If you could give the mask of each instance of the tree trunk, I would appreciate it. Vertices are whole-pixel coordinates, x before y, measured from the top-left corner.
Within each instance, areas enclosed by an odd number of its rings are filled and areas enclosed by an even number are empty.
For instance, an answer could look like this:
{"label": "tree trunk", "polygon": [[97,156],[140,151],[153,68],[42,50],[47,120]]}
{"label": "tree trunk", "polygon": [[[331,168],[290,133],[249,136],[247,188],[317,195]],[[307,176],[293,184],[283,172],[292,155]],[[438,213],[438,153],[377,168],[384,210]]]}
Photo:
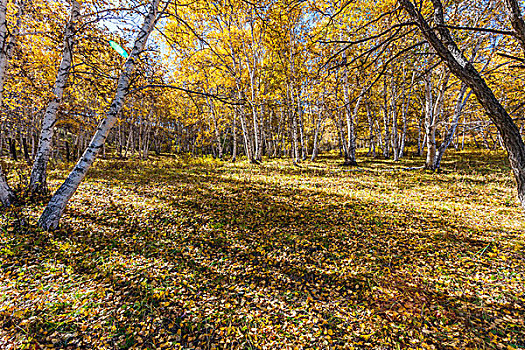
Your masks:
{"label": "tree trunk", "polygon": [[301,160],[304,161],[306,160],[308,151],[307,150],[307,146],[305,142],[304,131],[303,116],[303,112],[302,108],[299,97],[298,100],[298,104],[299,114],[298,121],[300,141],[301,147]]}
{"label": "tree trunk", "polygon": [[5,79],[5,75],[9,61],[12,55],[20,29],[22,21],[22,16],[24,8],[23,4],[19,4],[18,10],[16,16],[16,25],[12,28],[8,29],[7,24],[7,16],[6,16],[8,0],[0,0],[0,104],[3,100],[4,85]]}
{"label": "tree trunk", "polygon": [[26,161],[29,165],[31,161],[30,158],[29,149],[28,149],[26,137],[22,137],[21,139],[23,151],[25,161]]}
{"label": "tree trunk", "polygon": [[152,0],[150,10],[145,18],[144,23],[135,41],[134,46],[129,57],[125,63],[121,74],[119,78],[115,96],[104,119],[99,126],[89,145],[80,159],[68,177],[55,193],[45,209],[38,222],[38,225],[45,230],[51,230],[57,228],[61,217],[69,200],[75,192],[101,149],[107,137],[109,132],[116,122],[118,114],[122,108],[129,90],[130,81],[135,70],[139,55],[144,49],[148,38],[155,25],[160,0]]}
{"label": "tree trunk", "polygon": [[[357,165],[356,152],[357,146],[356,139],[357,141],[356,132],[356,127],[358,115],[359,108],[361,104],[362,99],[367,89],[366,87],[363,87],[358,97],[355,105],[353,110],[350,115],[349,120],[347,117],[348,141],[347,147],[348,155],[348,159],[345,163],[345,165]],[[349,106],[346,107],[349,109]]]}
{"label": "tree trunk", "polygon": [[427,144],[427,156],[425,166],[426,169],[432,170],[436,170],[434,167],[436,163],[437,150],[436,135],[436,130],[438,121],[443,109],[444,97],[450,75],[448,71],[442,73],[440,80],[439,88],[434,102],[432,76],[432,70],[429,70],[425,77],[425,129]]}
{"label": "tree trunk", "polygon": [[368,143],[369,149],[367,155],[368,156],[376,157],[375,141],[374,132],[374,118],[373,118],[369,100],[367,98],[365,106],[367,114],[367,118],[369,130],[369,145]]}
{"label": "tree trunk", "polygon": [[241,128],[243,132],[243,138],[245,149],[246,156],[249,161],[253,163],[255,161],[254,159],[252,146],[252,142],[250,138],[250,135],[247,128],[246,121],[244,115],[244,113],[241,108],[240,118],[241,126]]}
{"label": "tree trunk", "polygon": [[11,157],[14,161],[18,161],[18,159],[16,147],[16,142],[14,138],[9,138],[9,145],[10,149]]}
{"label": "tree trunk", "polygon": [[522,16],[519,4],[517,0],[504,0],[507,10],[507,14],[511,23],[514,32],[514,36],[518,41],[521,47],[524,55],[525,53],[525,23]]}
{"label": "tree trunk", "polygon": [[405,150],[406,140],[408,121],[408,114],[411,101],[412,94],[416,73],[414,70],[412,77],[408,94],[405,101],[404,102],[402,110],[403,128],[402,130],[400,150],[399,158],[402,158],[404,154]]}
{"label": "tree trunk", "polygon": [[[10,37],[7,25],[7,0],[0,0],[0,106],[3,105],[3,96],[6,68],[13,50],[15,42],[21,23],[22,8],[20,6],[17,15],[17,22],[15,27],[11,29]],[[14,202],[15,196],[7,181],[6,177],[3,174],[1,166],[0,167],[0,202],[5,206],[9,206]],[[11,153],[13,154],[12,142],[10,146]],[[14,149],[14,158],[16,158],[16,149]]]}
{"label": "tree trunk", "polygon": [[[298,140],[298,135],[297,131],[298,131],[297,115],[296,111],[292,111],[292,132],[293,158],[293,163],[296,164],[300,161],[299,157]],[[291,108],[293,108],[294,107],[292,103]]]}
{"label": "tree trunk", "polygon": [[56,122],[56,115],[61,102],[68,79],[69,73],[72,63],[75,29],[76,22],[80,16],[80,12],[81,4],[76,0],[72,0],[72,6],[69,20],[64,33],[64,46],[62,54],[62,60],[57,73],[55,84],[53,92],[54,96],[47,106],[43,119],[38,148],[31,172],[29,188],[32,194],[45,194],[48,192],[47,185],[47,165],[49,160],[54,132],[54,126]]}
{"label": "tree trunk", "polygon": [[396,97],[397,92],[394,78],[392,78],[391,97],[391,102],[392,124],[392,143],[393,161],[399,161],[400,149],[400,145],[398,131],[398,120],[397,99],[397,95]]}
{"label": "tree trunk", "polygon": [[386,78],[385,76],[384,83],[384,95],[383,118],[383,122],[384,130],[385,134],[383,140],[383,155],[385,159],[388,159],[390,156],[389,148],[390,144],[390,138],[389,117],[389,113],[387,95],[387,85]]}
{"label": "tree trunk", "polygon": [[319,151],[320,133],[323,121],[322,116],[322,112],[320,109],[318,113],[318,118],[315,125],[314,134],[313,146],[312,153],[310,160],[314,161],[318,155]]}
{"label": "tree trunk", "polygon": [[455,109],[454,115],[451,122],[451,125],[445,137],[438,150],[433,168],[436,170],[440,168],[440,164],[443,156],[446,150],[450,144],[456,132],[456,131],[462,111],[468,100],[471,94],[471,90],[465,98],[465,95],[467,88],[466,84],[462,83],[459,94]]}
{"label": "tree trunk", "polygon": [[7,207],[13,204],[15,200],[15,196],[13,191],[12,190],[8,185],[7,180],[2,171],[1,166],[0,169],[0,200],[3,205]]}
{"label": "tree trunk", "polygon": [[[347,135],[346,148],[344,165],[357,165],[356,158],[356,146],[355,139],[356,141],[355,129],[354,116],[350,109],[350,103],[348,81],[348,70],[345,66],[344,74],[343,91],[345,119],[346,123]],[[343,61],[346,62],[346,54],[343,54]],[[359,101],[363,95],[359,94]],[[355,105],[358,106],[359,102]],[[343,137],[343,143],[345,142]]]}
{"label": "tree trunk", "polygon": [[216,113],[215,107],[212,101],[206,95],[206,100],[211,112],[212,119],[213,123],[215,138],[215,142],[217,146],[218,154],[218,158],[222,160],[223,156],[223,150],[221,142],[221,137],[219,128],[218,117]]}
{"label": "tree trunk", "polygon": [[237,111],[235,111],[232,123],[232,135],[233,139],[232,152],[232,156],[231,161],[234,162],[236,161],[237,155],[237,132],[236,127]]}
{"label": "tree trunk", "polygon": [[493,92],[475,68],[464,56],[460,51],[445,25],[442,4],[440,0],[432,0],[434,11],[434,20],[441,37],[439,38],[420,12],[416,10],[411,0],[397,0],[417,25],[428,42],[457,78],[466,84],[473,92],[489,117],[497,127],[502,137],[517,184],[518,198],[523,208],[525,208],[525,145],[522,139],[518,128],[510,116],[495,96]]}

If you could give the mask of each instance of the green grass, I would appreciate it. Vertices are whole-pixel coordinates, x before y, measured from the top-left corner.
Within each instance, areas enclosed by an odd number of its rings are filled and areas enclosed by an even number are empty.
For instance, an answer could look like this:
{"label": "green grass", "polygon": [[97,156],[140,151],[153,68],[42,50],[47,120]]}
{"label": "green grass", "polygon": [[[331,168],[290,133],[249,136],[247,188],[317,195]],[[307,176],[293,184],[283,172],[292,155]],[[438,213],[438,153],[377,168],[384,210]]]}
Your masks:
{"label": "green grass", "polygon": [[[523,212],[517,204],[514,185],[504,154],[473,151],[449,154],[440,173],[402,169],[422,165],[421,158],[410,157],[398,163],[361,156],[358,169],[340,167],[341,160],[329,155],[297,167],[288,160],[267,160],[260,165],[220,162],[209,158],[163,157],[142,161],[99,160],[70,203],[59,231],[43,233],[33,227],[44,205],[31,203],[14,210],[29,219],[30,227],[18,229],[5,211],[0,243],[0,349],[11,343],[16,348],[31,348],[36,344],[65,348],[86,347],[100,348],[269,349],[385,349],[408,348],[433,349],[498,349],[525,348],[525,225]],[[65,165],[52,171],[51,182],[55,188],[68,173]]]}

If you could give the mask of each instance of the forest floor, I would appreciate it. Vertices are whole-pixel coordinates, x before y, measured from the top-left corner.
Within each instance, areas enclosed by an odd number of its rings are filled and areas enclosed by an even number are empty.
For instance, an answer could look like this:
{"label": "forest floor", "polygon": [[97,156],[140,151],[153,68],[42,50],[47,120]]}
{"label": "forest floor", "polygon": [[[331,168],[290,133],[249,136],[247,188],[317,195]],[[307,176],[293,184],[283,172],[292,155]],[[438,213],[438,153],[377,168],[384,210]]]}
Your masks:
{"label": "forest floor", "polygon": [[[260,165],[221,162],[208,158],[154,157],[147,161],[99,160],[70,203],[59,231],[43,233],[34,226],[44,204],[27,204],[3,213],[0,240],[0,349],[81,348],[112,349],[458,349],[525,349],[525,215],[517,204],[514,184],[504,154],[484,151],[450,152],[440,174],[421,170],[399,171],[392,170],[422,165],[421,158],[409,158],[399,162],[361,157],[359,168],[342,168],[340,158],[326,156],[297,168],[288,160],[267,160]],[[67,165],[61,165],[50,173],[54,189],[67,174]],[[24,228],[17,227],[16,216],[28,218],[30,224]]]}

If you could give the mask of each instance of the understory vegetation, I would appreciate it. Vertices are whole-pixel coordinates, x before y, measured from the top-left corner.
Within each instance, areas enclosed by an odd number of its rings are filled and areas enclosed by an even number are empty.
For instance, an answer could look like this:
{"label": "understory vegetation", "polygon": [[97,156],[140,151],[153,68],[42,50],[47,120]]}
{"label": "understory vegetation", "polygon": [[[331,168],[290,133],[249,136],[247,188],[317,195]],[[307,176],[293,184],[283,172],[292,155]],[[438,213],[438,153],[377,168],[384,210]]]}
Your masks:
{"label": "understory vegetation", "polygon": [[[0,243],[0,349],[82,348],[217,349],[525,349],[525,225],[506,156],[500,151],[451,151],[439,173],[416,169],[422,161],[409,155],[397,162],[359,155],[359,167],[344,168],[336,154],[324,154],[315,162],[304,162],[295,167],[289,160],[269,159],[258,165],[245,161],[230,163],[208,158],[184,156],[154,156],[147,160],[99,160],[72,199],[57,231],[45,232],[35,226],[46,201],[24,203],[3,210]],[[66,176],[70,165],[61,163],[49,172],[49,183],[53,192]],[[11,163],[11,175],[27,172],[24,165]]]}

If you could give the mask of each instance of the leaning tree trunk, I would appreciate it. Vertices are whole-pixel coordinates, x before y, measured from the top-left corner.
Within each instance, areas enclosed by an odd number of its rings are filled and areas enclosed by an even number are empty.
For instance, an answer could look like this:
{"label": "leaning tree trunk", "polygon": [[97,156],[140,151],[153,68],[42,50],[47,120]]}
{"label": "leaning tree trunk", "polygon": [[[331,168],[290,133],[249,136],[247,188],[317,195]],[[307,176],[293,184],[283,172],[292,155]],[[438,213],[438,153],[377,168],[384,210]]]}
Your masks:
{"label": "leaning tree trunk", "polygon": [[443,156],[448,147],[453,139],[453,138],[456,133],[456,131],[462,111],[466,104],[471,94],[471,90],[465,98],[467,87],[464,83],[462,83],[460,91],[455,109],[454,115],[451,122],[451,125],[442,143],[438,149],[433,168],[436,170],[440,168],[440,164]]}
{"label": "leaning tree trunk", "polygon": [[507,12],[511,25],[513,29],[513,33],[514,37],[518,40],[524,54],[525,54],[525,22],[523,19],[521,11],[520,6],[517,0],[504,0],[506,6]]}
{"label": "leaning tree trunk", "polygon": [[64,46],[62,54],[62,60],[57,73],[55,84],[53,92],[54,96],[47,106],[43,119],[40,137],[38,146],[30,177],[29,191],[34,194],[47,194],[47,165],[49,160],[57,112],[62,100],[63,95],[67,82],[72,63],[75,29],[76,22],[80,16],[80,12],[81,4],[76,0],[72,0],[72,5],[70,17],[64,33]]}
{"label": "leaning tree trunk", "polygon": [[[465,96],[468,86],[462,81],[455,108],[450,127],[446,129],[446,134],[439,148],[438,148],[433,167],[434,170],[438,170],[440,167],[442,158],[448,147],[456,134],[456,130],[459,122],[459,119],[466,104],[469,98],[472,93],[472,90],[469,91],[466,97]],[[476,46],[474,47],[473,52],[469,61],[470,63],[474,62],[478,51],[483,40],[479,40]],[[490,57],[485,63],[484,67],[482,68],[481,72],[485,70],[488,66],[491,60]]]}
{"label": "leaning tree trunk", "polygon": [[517,184],[518,198],[523,208],[525,208],[525,144],[515,123],[476,69],[465,57],[457,46],[445,24],[442,4],[440,0],[432,0],[434,11],[434,20],[441,38],[437,35],[420,12],[414,6],[410,0],[397,0],[420,29],[424,37],[457,78],[469,86],[486,112],[501,134]]}
{"label": "leaning tree trunk", "polygon": [[116,122],[118,114],[122,108],[129,90],[130,81],[136,68],[136,64],[139,58],[139,54],[143,51],[148,38],[155,25],[160,0],[152,0],[150,9],[145,19],[142,27],[135,41],[134,46],[129,57],[124,65],[123,70],[119,78],[116,93],[110,106],[105,118],[99,126],[89,145],[67,178],[53,196],[45,209],[38,222],[38,225],[45,230],[51,230],[57,228],[59,221],[68,202],[77,189],[98,154],[102,148],[109,132]]}

